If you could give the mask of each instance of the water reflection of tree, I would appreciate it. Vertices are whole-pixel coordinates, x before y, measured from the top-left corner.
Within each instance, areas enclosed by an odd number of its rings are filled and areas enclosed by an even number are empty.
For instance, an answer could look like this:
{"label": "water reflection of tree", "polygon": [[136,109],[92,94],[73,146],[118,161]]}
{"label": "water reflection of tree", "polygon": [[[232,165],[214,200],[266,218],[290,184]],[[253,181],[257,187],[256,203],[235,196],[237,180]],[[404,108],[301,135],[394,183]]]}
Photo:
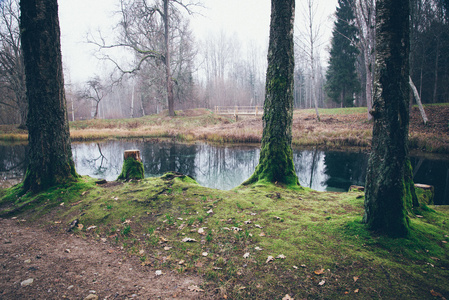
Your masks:
{"label": "water reflection of tree", "polygon": [[249,177],[253,172],[258,162],[257,160],[259,151],[258,149],[242,147],[212,147],[208,145],[201,145],[199,149],[196,162],[197,166],[198,182],[213,188],[226,189],[230,189],[236,187]]}
{"label": "water reflection of tree", "polygon": [[196,145],[185,145],[173,143],[145,143],[142,148],[143,148],[142,154],[144,163],[145,173],[151,176],[158,176],[170,171],[173,171],[177,172],[195,177],[196,173],[195,167]]}
{"label": "water reflection of tree", "polygon": [[324,160],[325,164],[324,173],[328,176],[325,184],[329,187],[339,189],[346,190],[353,184],[360,185],[364,185],[365,181],[368,158],[366,154],[362,153],[348,152],[326,152]]}
{"label": "water reflection of tree", "polygon": [[322,168],[323,152],[316,148],[312,150],[305,150],[299,151],[295,150],[293,154],[293,158],[295,166],[295,172],[296,172],[301,185],[318,190],[324,190],[324,187],[322,185],[322,172],[320,172]]}
{"label": "water reflection of tree", "polygon": [[22,179],[25,172],[27,164],[27,160],[28,146],[23,144],[16,145],[0,145],[0,179],[3,180]]}

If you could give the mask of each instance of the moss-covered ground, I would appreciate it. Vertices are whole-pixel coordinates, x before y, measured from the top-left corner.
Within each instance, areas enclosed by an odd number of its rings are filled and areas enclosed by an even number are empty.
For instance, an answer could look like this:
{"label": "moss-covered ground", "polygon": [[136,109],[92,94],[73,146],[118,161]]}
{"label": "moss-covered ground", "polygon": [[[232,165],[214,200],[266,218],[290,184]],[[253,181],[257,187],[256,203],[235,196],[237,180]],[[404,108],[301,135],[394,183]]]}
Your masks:
{"label": "moss-covered ground", "polygon": [[319,192],[304,188],[286,189],[280,186],[249,186],[223,191],[201,187],[191,178],[178,174],[169,174],[160,177],[128,182],[111,182],[98,186],[93,178],[83,177],[75,184],[57,187],[36,195],[20,195],[18,187],[0,191],[0,207],[3,217],[15,216],[26,219],[28,223],[65,232],[76,218],[82,226],[74,227],[73,232],[84,238],[101,240],[115,247],[123,247],[130,256],[139,256],[143,268],[169,268],[184,274],[196,273],[205,277],[204,289],[223,299],[281,299],[287,294],[296,299],[440,299],[449,297],[449,208],[431,206],[418,210],[411,218],[411,232],[408,238],[390,239],[367,231],[362,223],[364,192],[333,193]]}

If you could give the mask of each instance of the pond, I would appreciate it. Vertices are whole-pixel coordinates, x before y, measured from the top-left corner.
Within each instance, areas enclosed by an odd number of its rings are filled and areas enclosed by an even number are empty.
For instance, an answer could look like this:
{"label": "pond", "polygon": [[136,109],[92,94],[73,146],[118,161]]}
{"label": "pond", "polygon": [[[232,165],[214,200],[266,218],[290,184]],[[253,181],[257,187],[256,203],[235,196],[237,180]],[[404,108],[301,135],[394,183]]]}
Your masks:
{"label": "pond", "polygon": [[[203,143],[187,144],[130,140],[125,140],[94,143],[72,143],[72,150],[77,172],[82,175],[87,175],[97,178],[103,178],[109,181],[115,180],[121,171],[123,160],[123,151],[130,149],[140,149],[146,177],[159,176],[170,170],[193,176],[199,184],[207,187],[226,190],[232,189],[240,184],[252,174],[258,162],[260,149],[255,145],[215,146]],[[368,160],[368,153],[360,151],[324,151],[316,149],[293,149],[293,155],[296,171],[301,185],[320,191],[347,191],[350,185],[364,185]],[[411,155],[411,160],[414,171],[414,182],[435,185],[435,204],[449,204],[449,158],[445,156],[425,156],[421,153]],[[25,161],[27,149],[27,145],[0,145],[0,181],[19,182],[23,176],[26,165]]]}

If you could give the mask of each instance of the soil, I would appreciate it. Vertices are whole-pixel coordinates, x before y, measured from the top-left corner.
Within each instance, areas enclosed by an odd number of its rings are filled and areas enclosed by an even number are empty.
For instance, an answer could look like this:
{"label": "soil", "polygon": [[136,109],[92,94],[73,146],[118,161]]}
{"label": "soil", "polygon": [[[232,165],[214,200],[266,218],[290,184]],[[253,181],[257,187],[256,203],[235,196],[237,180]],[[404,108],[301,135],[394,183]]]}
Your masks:
{"label": "soil", "polygon": [[[142,266],[138,258],[129,256],[119,248],[103,243],[84,239],[69,233],[58,233],[53,230],[32,227],[24,220],[0,219],[0,262],[1,266],[0,279],[0,299],[85,299],[90,295],[91,299],[212,299],[212,296],[200,291],[195,291],[202,283],[202,278],[184,274],[178,274],[164,269],[162,275],[156,275],[157,270],[147,266]],[[24,285],[27,279],[34,279],[30,285]]]}

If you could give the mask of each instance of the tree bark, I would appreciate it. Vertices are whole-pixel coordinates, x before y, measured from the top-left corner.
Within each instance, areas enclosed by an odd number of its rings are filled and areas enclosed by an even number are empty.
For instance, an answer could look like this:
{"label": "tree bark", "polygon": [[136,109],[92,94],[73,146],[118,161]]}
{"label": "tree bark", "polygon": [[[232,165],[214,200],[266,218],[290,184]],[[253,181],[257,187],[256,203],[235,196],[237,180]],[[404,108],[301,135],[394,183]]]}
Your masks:
{"label": "tree bark", "polygon": [[407,236],[409,229],[406,207],[412,207],[415,194],[412,184],[411,167],[408,155],[409,99],[409,0],[376,0],[376,65],[373,107],[371,113],[374,118],[372,149],[369,160],[366,182],[365,209],[364,221],[370,229],[394,237]]}
{"label": "tree bark", "polygon": [[413,92],[414,97],[418,105],[423,121],[424,124],[426,125],[428,121],[428,119],[422,104],[421,99],[415,85],[414,84],[411,77],[409,75],[409,83],[411,88]]}
{"label": "tree bark", "polygon": [[164,0],[164,14],[163,14],[165,34],[164,38],[165,38],[164,42],[165,46],[165,66],[166,74],[167,96],[168,108],[169,116],[175,116],[174,109],[173,83],[172,82],[170,64],[170,45],[169,40],[170,42],[169,36],[170,32],[169,31],[169,0]]}
{"label": "tree bark", "polygon": [[49,187],[74,180],[79,176],[76,174],[72,156],[65,96],[61,55],[57,0],[20,0],[21,14],[21,36],[24,59],[28,102],[29,110],[27,124],[29,132],[29,162],[23,185],[24,190],[40,191]]}
{"label": "tree bark", "polygon": [[266,183],[277,183],[289,186],[298,186],[299,184],[294,167],[291,145],[292,133],[294,56],[293,31],[295,0],[272,0],[269,48],[268,53],[268,64],[266,80],[266,93],[264,106],[263,125],[264,125],[259,163],[254,173],[244,184],[249,184],[257,182]]}

